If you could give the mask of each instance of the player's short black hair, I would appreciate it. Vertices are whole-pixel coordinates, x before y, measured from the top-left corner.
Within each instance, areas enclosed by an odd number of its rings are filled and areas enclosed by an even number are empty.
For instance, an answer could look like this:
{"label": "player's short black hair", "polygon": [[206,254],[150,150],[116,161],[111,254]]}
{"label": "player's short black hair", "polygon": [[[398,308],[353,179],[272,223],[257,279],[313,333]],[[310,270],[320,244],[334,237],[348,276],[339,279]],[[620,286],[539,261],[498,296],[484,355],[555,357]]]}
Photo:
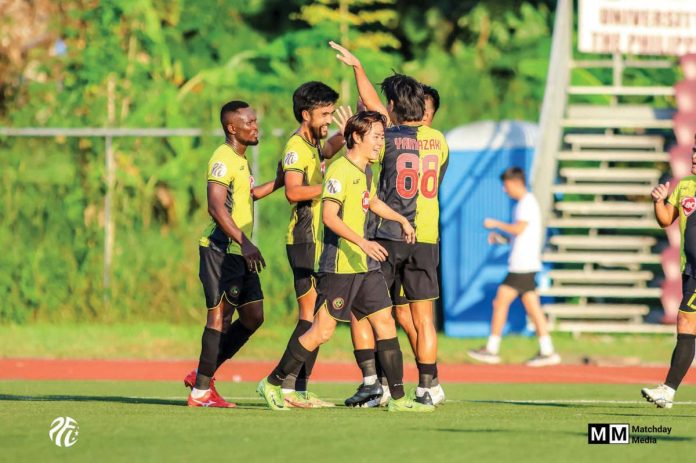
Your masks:
{"label": "player's short black hair", "polygon": [[323,83],[315,81],[310,81],[297,88],[293,94],[293,111],[297,122],[302,123],[302,112],[306,110],[310,111],[318,107],[326,106],[331,104],[335,104],[338,99],[339,95],[335,90]]}
{"label": "player's short black hair", "polygon": [[381,123],[386,130],[386,117],[381,113],[374,111],[360,111],[348,119],[345,126],[344,133],[344,138],[346,141],[346,147],[349,149],[353,148],[355,141],[353,137],[354,134],[359,134],[361,138],[364,138],[365,134],[369,131],[374,123]]}
{"label": "player's short black hair", "polygon": [[514,166],[508,168],[502,173],[500,177],[501,181],[510,180],[519,180],[526,185],[526,180],[525,171],[519,167]]}
{"label": "player's short black hair", "polygon": [[250,106],[247,102],[239,100],[234,100],[229,102],[222,106],[220,113],[220,121],[224,132],[228,135],[226,124],[226,119],[228,114],[236,112],[240,109],[247,108]]}
{"label": "player's short black hair", "polygon": [[422,120],[425,106],[423,88],[421,84],[411,77],[401,74],[396,73],[388,77],[380,84],[382,92],[388,100],[393,102],[393,112],[399,122],[414,122]]}
{"label": "player's short black hair", "polygon": [[435,114],[437,112],[440,106],[440,99],[439,92],[434,88],[430,86],[424,84],[422,85],[425,98],[431,98],[433,102],[433,108]]}

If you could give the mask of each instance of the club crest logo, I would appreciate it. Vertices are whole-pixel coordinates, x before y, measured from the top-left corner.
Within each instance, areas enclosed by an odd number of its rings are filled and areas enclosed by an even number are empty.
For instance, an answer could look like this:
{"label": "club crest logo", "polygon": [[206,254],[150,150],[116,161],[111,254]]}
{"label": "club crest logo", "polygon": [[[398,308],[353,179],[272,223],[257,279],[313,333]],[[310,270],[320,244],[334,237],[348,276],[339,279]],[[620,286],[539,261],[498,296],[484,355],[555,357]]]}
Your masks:
{"label": "club crest logo", "polygon": [[234,286],[230,289],[230,294],[235,297],[239,296],[240,290],[238,287]]}
{"label": "club crest logo", "polygon": [[684,213],[687,217],[691,215],[696,209],[696,198],[692,197],[686,197],[681,200],[681,203],[682,209]]}
{"label": "club crest logo", "polygon": [[370,191],[366,191],[363,193],[362,202],[362,207],[364,212],[367,212],[369,208],[370,197],[369,192]]}
{"label": "club crest logo", "polygon": [[337,194],[341,192],[342,190],[342,186],[339,180],[335,179],[332,178],[327,181],[326,185],[326,189],[328,193],[333,194]]}
{"label": "club crest logo", "polygon": [[298,154],[295,152],[287,152],[284,158],[284,165],[287,166],[291,166],[295,164],[298,160]]}
{"label": "club crest logo", "polygon": [[214,163],[211,169],[211,174],[212,176],[217,178],[221,178],[225,176],[227,172],[227,166],[222,162],[218,162],[220,161]]}
{"label": "club crest logo", "polygon": [[339,297],[337,298],[336,298],[332,301],[332,305],[335,310],[341,310],[344,306],[345,302],[343,298]]}
{"label": "club crest logo", "polygon": [[79,433],[79,427],[77,421],[71,417],[65,416],[67,417],[58,417],[51,422],[49,433],[49,438],[53,441],[56,446],[63,447],[71,447],[77,442]]}

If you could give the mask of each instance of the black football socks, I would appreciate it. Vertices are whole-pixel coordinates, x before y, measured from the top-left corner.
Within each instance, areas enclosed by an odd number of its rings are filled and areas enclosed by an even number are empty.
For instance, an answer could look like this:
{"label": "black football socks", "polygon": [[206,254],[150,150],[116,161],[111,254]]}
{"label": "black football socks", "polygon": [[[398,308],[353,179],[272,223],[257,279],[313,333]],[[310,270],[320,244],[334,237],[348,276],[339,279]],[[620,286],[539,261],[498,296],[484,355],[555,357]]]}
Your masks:
{"label": "black football socks", "polygon": [[686,374],[694,359],[696,342],[696,335],[690,334],[677,334],[677,343],[672,355],[670,368],[666,379],[665,384],[676,391]]}

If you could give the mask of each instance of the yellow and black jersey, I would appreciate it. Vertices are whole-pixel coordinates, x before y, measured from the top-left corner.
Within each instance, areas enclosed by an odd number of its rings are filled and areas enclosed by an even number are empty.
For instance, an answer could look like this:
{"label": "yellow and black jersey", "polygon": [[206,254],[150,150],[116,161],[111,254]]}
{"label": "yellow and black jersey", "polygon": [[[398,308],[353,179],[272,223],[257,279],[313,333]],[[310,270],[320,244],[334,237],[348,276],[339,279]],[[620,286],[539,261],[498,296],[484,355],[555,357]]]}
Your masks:
{"label": "yellow and black jersey", "polygon": [[696,277],[696,214],[693,213],[696,211],[696,176],[688,176],[680,180],[678,184],[669,197],[667,202],[679,210],[679,224],[682,237],[681,250],[681,271],[687,275],[692,277]]}
{"label": "yellow and black jersey", "polygon": [[[253,212],[254,204],[251,192],[254,181],[250,171],[247,159],[244,156],[237,154],[229,145],[225,144],[216,149],[208,164],[207,176],[208,182],[214,182],[227,187],[227,196],[225,205],[235,223],[250,240],[252,236],[253,224]],[[201,246],[214,248],[230,254],[241,255],[240,245],[226,235],[213,219],[200,240]]]}
{"label": "yellow and black jersey", "polygon": [[[417,242],[435,244],[439,239],[439,212],[438,189],[447,168],[449,151],[443,134],[438,130],[425,126],[417,126],[395,125],[388,128],[385,133],[385,147],[380,160],[380,169],[378,187],[378,197],[395,211],[407,218],[415,229]],[[374,238],[398,241],[403,241],[401,226],[397,222],[385,220],[376,220]]]}
{"label": "yellow and black jersey", "polygon": [[[376,183],[369,165],[364,172],[346,157],[341,157],[330,166],[326,174],[322,196],[322,201],[334,201],[340,205],[339,216],[348,227],[362,237],[366,236],[367,216],[370,200],[376,195]],[[370,258],[355,244],[340,237],[327,227],[323,227],[323,247],[319,263],[319,273],[355,274],[375,270],[380,268],[379,263]]]}
{"label": "yellow and black jersey", "polygon": [[[301,173],[303,177],[303,185],[308,186],[321,184],[323,180],[322,167],[321,147],[310,144],[306,139],[296,133],[287,142],[284,151],[282,163],[284,172],[292,171]],[[319,232],[321,220],[321,197],[310,200],[302,201],[292,205],[292,211],[286,241],[287,245],[314,243],[320,241]]]}

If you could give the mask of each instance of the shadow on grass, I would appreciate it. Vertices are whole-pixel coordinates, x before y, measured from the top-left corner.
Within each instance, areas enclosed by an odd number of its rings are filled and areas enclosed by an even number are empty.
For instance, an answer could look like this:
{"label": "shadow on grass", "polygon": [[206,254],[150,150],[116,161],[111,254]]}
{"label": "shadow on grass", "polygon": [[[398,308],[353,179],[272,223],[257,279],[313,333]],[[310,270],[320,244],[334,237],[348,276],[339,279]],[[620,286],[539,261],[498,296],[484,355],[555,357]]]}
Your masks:
{"label": "shadow on grass", "polygon": [[38,396],[16,395],[3,395],[0,395],[0,401],[43,401],[52,402],[57,401],[94,402],[125,403],[128,404],[149,404],[158,405],[183,406],[187,405],[185,400],[163,399],[143,397],[109,396],[93,396],[71,395],[48,395]]}
{"label": "shadow on grass", "polygon": [[696,418],[696,415],[682,415],[672,414],[668,412],[662,412],[658,410],[655,410],[651,413],[591,413],[590,415],[618,416],[633,417],[639,417],[662,418]]}
{"label": "shadow on grass", "polygon": [[[187,403],[185,398],[179,399],[170,399],[143,397],[111,396],[60,395],[43,395],[39,396],[21,395],[14,395],[0,394],[0,401],[13,401],[22,402],[26,401],[49,402],[62,402],[66,401],[81,402],[99,402],[112,403],[135,404],[160,405],[182,407],[187,407]],[[265,404],[244,402],[245,403],[237,403],[236,409],[247,410],[267,410],[268,408]]]}

